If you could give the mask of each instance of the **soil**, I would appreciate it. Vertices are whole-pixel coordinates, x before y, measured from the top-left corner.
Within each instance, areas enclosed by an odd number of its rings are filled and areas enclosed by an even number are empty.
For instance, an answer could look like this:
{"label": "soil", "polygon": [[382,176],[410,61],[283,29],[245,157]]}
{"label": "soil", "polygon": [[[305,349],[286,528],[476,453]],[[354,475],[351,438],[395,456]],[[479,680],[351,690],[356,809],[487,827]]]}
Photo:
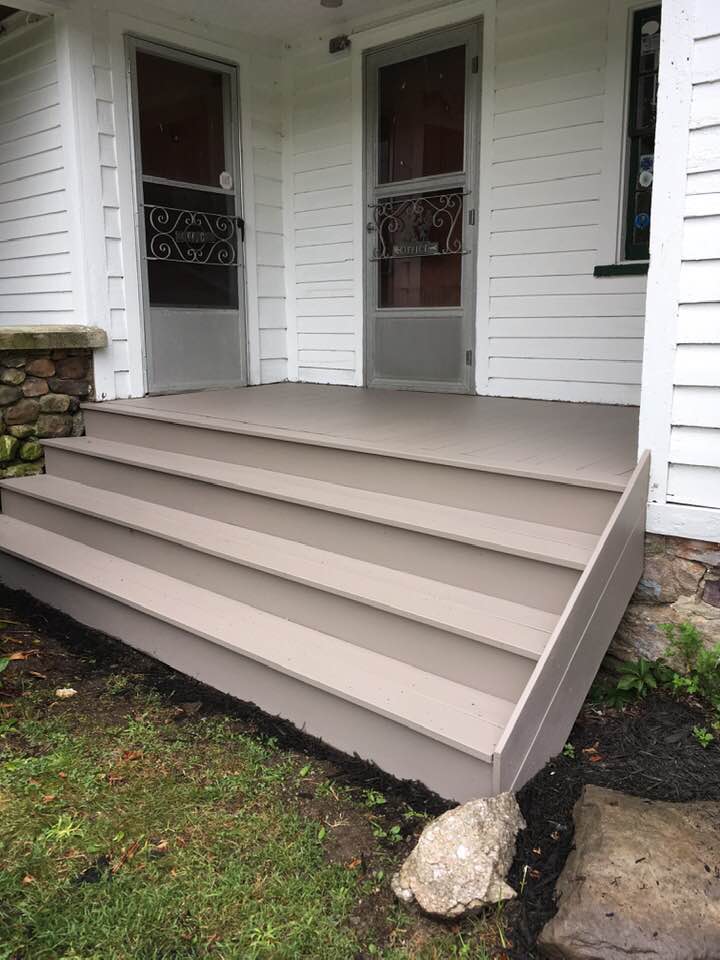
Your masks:
{"label": "soil", "polygon": [[[569,738],[575,755],[555,757],[517,796],[528,827],[518,838],[517,854],[508,880],[519,894],[504,910],[505,945],[497,948],[497,956],[515,960],[535,960],[537,935],[555,911],[554,885],[573,846],[572,810],[584,784],[591,783],[650,799],[669,801],[720,800],[720,737],[704,749],[692,735],[693,726],[709,726],[709,715],[700,703],[657,694],[619,710],[586,703]],[[433,818],[455,805],[415,782],[397,780],[364,760],[341,753],[283,720],[213,690],[19,592],[0,586],[0,620],[11,621],[3,631],[11,649],[32,651],[30,657],[12,667],[22,669],[23,676],[65,686],[77,683],[83,698],[99,698],[111,673],[131,675],[133,686],[155,691],[176,705],[177,722],[184,722],[198,713],[234,717],[243,731],[271,739],[312,762],[313,774],[291,798],[304,815],[325,821],[341,810],[330,795],[316,796],[313,783],[327,780],[359,791],[376,790],[387,799],[377,814],[383,823],[402,823],[402,840],[386,850],[399,865],[410,850],[422,823],[404,818],[409,808]],[[351,818],[340,830],[333,830],[327,856],[342,863],[359,858],[358,870],[370,870],[378,843],[367,815]],[[385,881],[369,901],[358,905],[357,926],[376,932],[378,943],[383,941],[393,897]],[[109,703],[103,700],[103,714],[116,709],[118,721],[128,712],[122,696]],[[424,926],[433,924],[418,915],[415,936],[422,942]]]}

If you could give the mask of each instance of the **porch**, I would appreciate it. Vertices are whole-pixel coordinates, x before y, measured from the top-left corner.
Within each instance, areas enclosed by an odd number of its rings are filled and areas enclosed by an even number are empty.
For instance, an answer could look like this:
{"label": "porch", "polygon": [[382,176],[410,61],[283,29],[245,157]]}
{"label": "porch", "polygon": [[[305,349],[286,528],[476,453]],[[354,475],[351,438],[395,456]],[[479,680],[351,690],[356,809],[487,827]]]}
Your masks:
{"label": "porch", "polygon": [[377,391],[299,383],[84,405],[87,437],[46,441],[47,475],[2,482],[3,581],[41,595],[55,606],[224,691],[291,720],[341,750],[358,753],[399,776],[420,780],[445,796],[463,799],[517,787],[561,748],[641,572],[648,456],[636,467],[636,410],[520,400]]}
{"label": "porch", "polygon": [[115,401],[101,409],[170,422],[185,423],[248,435],[261,436],[427,462],[597,487],[618,491],[623,490],[637,462],[638,408],[354,388],[295,383],[285,383],[245,389],[207,391]]}

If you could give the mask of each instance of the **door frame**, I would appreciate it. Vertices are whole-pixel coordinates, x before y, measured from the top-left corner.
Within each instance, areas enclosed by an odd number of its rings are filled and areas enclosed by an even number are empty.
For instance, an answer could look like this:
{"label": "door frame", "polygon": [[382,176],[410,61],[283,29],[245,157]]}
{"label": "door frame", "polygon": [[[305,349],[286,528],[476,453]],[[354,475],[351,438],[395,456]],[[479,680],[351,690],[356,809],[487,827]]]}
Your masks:
{"label": "door frame", "polygon": [[[134,237],[136,246],[139,288],[140,324],[142,332],[143,393],[148,393],[152,354],[148,317],[150,309],[149,286],[146,253],[146,235],[144,217],[142,213],[144,197],[139,121],[139,106],[136,57],[138,50],[151,52],[167,59],[187,63],[225,74],[229,79],[229,93],[227,106],[230,128],[228,156],[233,160],[233,194],[235,198],[235,217],[245,218],[244,173],[238,64],[211,54],[199,53],[184,46],[131,31],[124,34],[124,49],[127,68],[127,92],[130,134],[131,170],[134,204]],[[250,349],[248,331],[248,281],[247,230],[243,230],[244,236],[238,238],[238,316],[240,343],[240,373],[239,378],[205,387],[181,386],[158,391],[162,393],[187,392],[194,390],[247,386],[250,381]],[[219,189],[224,195],[229,192]],[[201,310],[207,308],[188,308]]]}
{"label": "door frame", "polygon": [[[476,390],[476,366],[479,216],[483,206],[480,190],[480,133],[483,98],[482,82],[484,59],[484,17],[480,17],[440,26],[374,46],[365,47],[362,52],[362,159],[362,203],[365,216],[360,228],[363,232],[362,315],[364,385],[379,388],[448,393],[474,394]],[[471,237],[469,252],[463,254],[461,283],[466,377],[463,383],[400,380],[372,377],[374,345],[371,320],[377,309],[378,295],[377,270],[372,268],[371,249],[375,234],[368,230],[371,194],[382,197],[461,185],[468,200],[463,209],[463,237]],[[465,134],[463,171],[378,185],[377,174],[378,70],[383,66],[464,44],[468,52],[465,65]],[[413,308],[395,308],[391,314],[398,317],[413,315]]]}

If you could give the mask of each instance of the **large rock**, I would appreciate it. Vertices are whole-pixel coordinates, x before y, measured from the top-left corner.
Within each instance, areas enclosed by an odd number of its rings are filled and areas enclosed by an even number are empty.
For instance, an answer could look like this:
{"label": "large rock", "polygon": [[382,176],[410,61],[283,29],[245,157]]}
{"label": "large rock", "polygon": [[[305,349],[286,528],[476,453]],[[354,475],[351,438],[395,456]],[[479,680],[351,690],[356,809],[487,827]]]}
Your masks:
{"label": "large rock", "polygon": [[526,827],[513,794],[506,793],[495,797],[474,800],[445,813],[425,828],[416,846],[392,881],[392,888],[399,899],[406,903],[416,902],[428,914],[444,917],[457,917],[478,911],[487,905],[513,898],[516,892],[506,883],[507,874],[514,857],[517,833]]}
{"label": "large rock", "polygon": [[612,643],[610,652],[618,658],[634,660],[640,657],[653,660],[663,656],[667,645],[667,639],[662,629],[662,624],[688,622],[696,626],[709,647],[720,641],[720,543],[647,534],[645,545],[645,565],[642,577]]}
{"label": "large rock", "polygon": [[53,438],[70,436],[72,429],[72,419],[70,415],[64,414],[42,414],[38,417],[37,424],[37,436],[40,438]]}
{"label": "large rock", "polygon": [[62,379],[54,377],[48,380],[50,390],[55,393],[76,396],[87,396],[90,392],[90,385],[88,381],[84,380],[80,380]]}
{"label": "large rock", "polygon": [[27,397],[37,397],[48,394],[49,388],[47,382],[43,378],[27,377],[21,387],[23,395]]}
{"label": "large rock", "polygon": [[33,376],[46,378],[55,375],[55,363],[48,357],[41,357],[33,359],[27,363],[26,368],[27,373]]}
{"label": "large rock", "polygon": [[575,807],[575,845],[557,885],[559,910],[542,931],[539,942],[545,956],[558,960],[622,960],[635,956],[644,960],[717,960],[720,956],[720,802],[667,803],[641,800],[596,786],[586,786]]}
{"label": "large rock", "polygon": [[39,399],[41,413],[64,413],[70,410],[72,402],[70,395],[48,394]]}
{"label": "large rock", "polygon": [[39,405],[36,399],[29,398],[23,398],[5,411],[5,417],[7,425],[13,425],[30,423],[36,420],[39,410]]}

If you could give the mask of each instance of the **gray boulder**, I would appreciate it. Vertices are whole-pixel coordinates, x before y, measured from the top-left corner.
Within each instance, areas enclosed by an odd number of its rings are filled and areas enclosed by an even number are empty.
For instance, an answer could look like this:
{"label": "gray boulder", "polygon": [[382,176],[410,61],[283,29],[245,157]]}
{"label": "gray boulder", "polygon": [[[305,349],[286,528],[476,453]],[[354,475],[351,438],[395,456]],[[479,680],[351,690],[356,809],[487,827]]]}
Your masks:
{"label": "gray boulder", "polygon": [[720,956],[720,802],[668,803],[642,800],[596,786],[586,786],[575,807],[575,847],[556,886],[560,909],[544,928],[539,940],[543,955],[556,960],[617,960],[640,956],[646,960],[718,960]]}
{"label": "gray boulder", "polygon": [[506,793],[494,797],[474,800],[445,813],[425,828],[416,846],[392,881],[392,887],[397,897],[406,904],[416,901],[421,909],[431,915],[450,918],[478,912],[486,905],[513,898],[516,893],[505,881],[515,853],[517,832],[526,826],[513,794]]}

